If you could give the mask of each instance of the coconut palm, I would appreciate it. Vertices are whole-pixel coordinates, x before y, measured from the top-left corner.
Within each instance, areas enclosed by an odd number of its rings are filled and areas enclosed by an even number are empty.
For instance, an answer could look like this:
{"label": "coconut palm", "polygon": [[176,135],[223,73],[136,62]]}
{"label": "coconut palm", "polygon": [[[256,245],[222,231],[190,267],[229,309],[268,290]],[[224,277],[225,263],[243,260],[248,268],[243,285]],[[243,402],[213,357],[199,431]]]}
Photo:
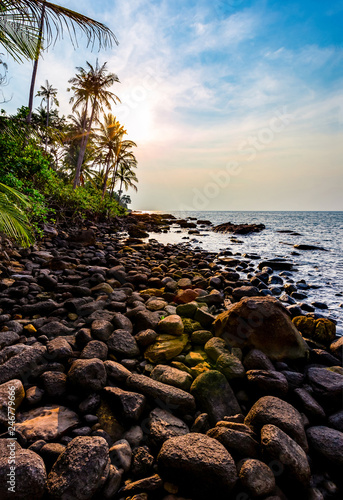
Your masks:
{"label": "coconut palm", "polygon": [[[98,120],[100,112],[103,112],[106,107],[108,110],[113,102],[115,104],[121,100],[113,93],[109,89],[115,82],[119,82],[118,76],[113,73],[107,73],[106,62],[100,67],[97,59],[95,68],[88,62],[86,63],[88,67],[88,71],[81,67],[76,69],[80,72],[68,82],[72,84],[69,90],[73,90],[74,94],[70,101],[73,105],[73,111],[82,105],[85,119],[83,127],[83,134],[73,187],[74,189],[79,185],[81,168],[85,153],[93,122]],[[86,122],[88,119],[88,125]]]}
{"label": "coconut palm", "polygon": [[127,163],[121,162],[118,168],[117,175],[117,180],[120,181],[120,185],[118,193],[118,201],[121,202],[122,188],[124,187],[126,192],[131,186],[137,193],[138,188],[135,183],[139,183],[136,174],[132,169],[137,167],[137,163]]}
{"label": "coconut palm", "polygon": [[93,47],[97,41],[99,47],[112,46],[113,42],[118,43],[112,31],[104,25],[88,17],[66,8],[43,0],[2,0],[0,8],[0,25],[1,31],[0,42],[15,59],[28,58],[34,60],[29,97],[29,112],[26,122],[31,123],[35,82],[36,78],[39,58],[43,48],[43,40],[47,47],[67,30],[73,45],[77,46],[76,27],[85,33],[89,44]]}
{"label": "coconut palm", "polygon": [[52,87],[49,83],[47,79],[45,87],[42,85],[36,95],[42,98],[41,104],[46,103],[46,129],[45,148],[45,152],[47,149],[48,136],[47,132],[49,125],[49,121],[50,107],[54,104],[59,107],[59,103],[56,97],[57,95],[57,89]]}
{"label": "coconut palm", "polygon": [[104,198],[106,191],[109,174],[111,167],[115,164],[122,139],[122,138],[127,132],[112,113],[109,113],[104,116],[104,121],[97,130],[96,143],[97,141],[96,152],[99,159],[104,162],[104,174],[102,190],[102,198]]}
{"label": "coconut palm", "polygon": [[28,206],[28,201],[26,197],[14,189],[5,185],[0,182],[0,231],[7,235],[11,239],[15,240],[24,246],[28,246],[33,243],[34,240],[33,233],[30,227],[26,216],[22,209],[18,205]]}
{"label": "coconut palm", "polygon": [[117,174],[119,166],[121,163],[127,164],[136,165],[137,161],[133,153],[130,149],[137,146],[133,141],[128,140],[124,140],[119,143],[116,161],[113,169],[113,173],[111,181],[110,196],[112,197],[114,192],[114,188],[117,180]]}

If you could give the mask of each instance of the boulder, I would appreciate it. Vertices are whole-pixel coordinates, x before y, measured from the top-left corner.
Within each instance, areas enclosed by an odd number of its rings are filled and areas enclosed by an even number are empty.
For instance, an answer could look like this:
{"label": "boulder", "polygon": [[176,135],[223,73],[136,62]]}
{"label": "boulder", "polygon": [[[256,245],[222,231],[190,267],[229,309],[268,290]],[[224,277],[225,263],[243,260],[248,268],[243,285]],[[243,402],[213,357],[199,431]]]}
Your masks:
{"label": "boulder", "polygon": [[1,385],[0,386],[0,424],[4,425],[8,425],[8,420],[9,414],[14,416],[15,412],[19,407],[25,396],[25,393],[23,385],[21,381],[17,379],[14,379]]}
{"label": "boulder", "polygon": [[292,322],[289,314],[279,301],[272,297],[257,297],[255,298],[245,298],[217,317],[214,323],[214,327],[215,335],[223,338],[230,346],[243,348],[244,347],[257,348],[266,354],[270,359],[277,360],[281,360],[285,358],[295,359],[305,357],[309,351],[306,343]]}
{"label": "boulder", "polygon": [[110,466],[108,445],[105,439],[101,437],[80,436],[73,439],[68,445],[66,449],[59,457],[48,476],[47,487],[50,498],[56,500],[66,499],[83,500],[91,500],[96,492],[103,486],[109,473]]}
{"label": "boulder", "polygon": [[335,340],[336,332],[336,327],[333,322],[326,318],[321,318],[317,319],[307,316],[296,316],[292,320],[297,329],[300,331],[304,338],[308,338],[325,345],[328,345]]}
{"label": "boulder", "polygon": [[279,398],[271,396],[264,396],[257,401],[252,407],[246,417],[244,423],[250,427],[257,434],[264,425],[272,424],[278,427],[291,437],[307,452],[308,446],[302,419],[300,414],[293,406]]}
{"label": "boulder", "polygon": [[106,383],[107,373],[104,364],[100,359],[95,358],[93,359],[79,359],[73,362],[68,373],[68,379],[74,387],[84,390],[91,391],[98,391],[104,387]]}
{"label": "boulder", "polygon": [[311,473],[306,454],[302,448],[282,430],[274,425],[265,425],[261,430],[261,445],[264,453],[270,460],[276,460],[282,463],[283,471],[290,481],[294,481],[305,488],[309,486],[311,477]]}
{"label": "boulder", "polygon": [[44,495],[47,475],[44,462],[40,456],[33,451],[21,448],[19,444],[14,440],[0,439],[0,496],[1,500],[40,500]]}
{"label": "boulder", "polygon": [[150,412],[148,425],[149,433],[149,441],[154,447],[160,448],[165,441],[170,438],[178,436],[185,435],[189,433],[189,429],[187,425],[180,419],[176,417],[171,413],[163,409],[157,408]]}
{"label": "boulder", "polygon": [[254,497],[264,497],[268,495],[271,495],[275,487],[275,478],[272,471],[265,463],[255,459],[248,459],[244,461],[239,470],[239,480],[243,487]]}
{"label": "boulder", "polygon": [[335,429],[323,426],[315,426],[307,429],[307,435],[310,447],[321,461],[336,467],[341,471],[343,467],[343,433]]}
{"label": "boulder", "polygon": [[192,496],[200,499],[209,498],[217,498],[224,494],[227,495],[234,486],[237,480],[237,476],[235,464],[231,456],[224,447],[217,441],[205,435],[194,433],[190,433],[184,436],[174,437],[166,441],[163,445],[157,458],[159,473],[164,480],[182,487],[188,492],[192,491]]}
{"label": "boulder", "polygon": [[208,414],[211,424],[214,425],[225,417],[241,413],[241,409],[231,388],[225,376],[217,370],[209,370],[199,375],[194,381],[191,387],[191,394],[195,397],[200,410]]}

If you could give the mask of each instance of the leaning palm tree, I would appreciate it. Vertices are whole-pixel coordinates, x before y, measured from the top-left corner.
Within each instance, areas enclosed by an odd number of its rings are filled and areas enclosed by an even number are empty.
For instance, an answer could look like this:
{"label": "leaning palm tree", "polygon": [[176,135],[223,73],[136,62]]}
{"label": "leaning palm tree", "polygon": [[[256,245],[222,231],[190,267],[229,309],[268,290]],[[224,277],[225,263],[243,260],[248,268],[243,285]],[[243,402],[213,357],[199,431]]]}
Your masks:
{"label": "leaning palm tree", "polygon": [[104,25],[88,17],[66,8],[43,0],[2,0],[0,6],[0,42],[15,59],[27,58],[34,60],[29,97],[29,112],[26,122],[31,123],[35,82],[36,78],[39,58],[43,49],[43,41],[47,47],[66,31],[67,31],[74,46],[77,46],[76,27],[85,33],[89,44],[94,47],[96,40],[99,47],[112,46],[113,42],[118,43],[112,31]]}
{"label": "leaning palm tree", "polygon": [[45,148],[45,152],[47,149],[48,135],[47,130],[48,132],[49,122],[50,107],[54,104],[59,107],[59,103],[56,97],[57,95],[57,89],[52,87],[54,86],[49,84],[48,80],[46,80],[46,85],[44,86],[42,85],[36,95],[42,97],[42,105],[44,101],[46,104],[46,131]]}
{"label": "leaning palm tree", "polygon": [[0,231],[7,235],[9,238],[18,242],[23,246],[28,246],[33,243],[34,239],[33,234],[26,216],[22,209],[18,205],[29,206],[27,198],[16,190],[1,183],[0,184]]}
{"label": "leaning palm tree", "polygon": [[127,163],[136,164],[137,162],[136,158],[132,151],[129,150],[133,147],[137,147],[136,143],[130,140],[124,140],[119,143],[118,148],[117,154],[116,161],[114,165],[112,178],[111,181],[110,193],[110,197],[112,197],[114,192],[114,187],[116,183],[117,179],[117,174],[120,163]]}
{"label": "leaning palm tree", "polygon": [[[106,62],[100,67],[97,59],[95,68],[87,61],[88,71],[81,67],[77,68],[79,72],[75,77],[68,81],[72,84],[70,90],[74,91],[74,96],[69,100],[73,105],[73,112],[81,105],[83,106],[83,111],[85,118],[83,129],[83,134],[73,187],[74,189],[79,185],[81,168],[88,141],[92,128],[93,122],[98,120],[100,112],[103,112],[105,108],[110,109],[111,103],[115,104],[121,100],[113,93],[109,89],[115,82],[119,82],[118,76],[113,73],[107,74]],[[88,119],[88,124],[85,123]]]}

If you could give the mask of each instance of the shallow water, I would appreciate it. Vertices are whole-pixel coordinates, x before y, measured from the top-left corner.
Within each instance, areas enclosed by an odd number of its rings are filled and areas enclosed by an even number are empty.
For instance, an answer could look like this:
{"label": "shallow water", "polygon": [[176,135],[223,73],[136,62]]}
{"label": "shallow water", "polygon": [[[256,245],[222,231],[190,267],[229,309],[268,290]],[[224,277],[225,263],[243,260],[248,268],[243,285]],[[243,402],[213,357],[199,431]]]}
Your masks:
{"label": "shallow water", "polygon": [[[201,235],[188,235],[188,230],[183,230],[179,234],[180,226],[173,225],[170,232],[166,234],[154,233],[150,237],[164,243],[171,243],[190,242],[192,247],[199,246],[205,250],[218,252],[227,249],[239,254],[250,253],[256,253],[263,259],[275,257],[282,257],[292,261],[297,270],[293,272],[293,278],[295,282],[304,279],[309,284],[315,285],[319,288],[307,290],[308,298],[302,301],[310,304],[315,301],[326,303],[330,309],[314,311],[333,318],[337,321],[338,334],[343,335],[343,321],[342,314],[343,310],[340,306],[343,301],[343,212],[210,212],[169,212],[178,218],[194,217],[201,220],[208,219],[215,225],[226,222],[239,223],[263,223],[267,228],[261,232],[248,235],[238,235],[234,237],[242,243],[235,243],[231,241],[233,235],[227,234],[214,233],[211,229],[201,229]],[[302,244],[310,244],[323,247],[329,251],[318,250],[306,251],[297,250],[292,246],[297,243]],[[280,230],[290,230],[302,234],[298,236],[276,232]],[[295,250],[300,255],[291,255]],[[186,235],[189,239],[183,239]]]}

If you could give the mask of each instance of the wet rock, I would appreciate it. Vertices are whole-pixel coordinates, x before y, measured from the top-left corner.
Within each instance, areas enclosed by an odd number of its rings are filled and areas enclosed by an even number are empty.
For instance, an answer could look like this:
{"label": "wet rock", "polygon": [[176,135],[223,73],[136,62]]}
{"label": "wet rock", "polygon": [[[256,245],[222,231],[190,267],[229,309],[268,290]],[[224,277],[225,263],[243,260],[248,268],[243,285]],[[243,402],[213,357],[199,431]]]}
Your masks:
{"label": "wet rock", "polygon": [[244,347],[257,348],[263,352],[271,359],[280,360],[286,358],[298,359],[305,356],[308,351],[308,347],[291,320],[287,312],[278,300],[270,297],[259,297],[255,298],[245,298],[233,306],[228,310],[218,316],[214,324],[214,329],[216,336],[223,337],[228,344],[233,346],[242,348]]}
{"label": "wet rock", "polygon": [[197,330],[199,331],[194,331],[191,336],[191,341],[193,344],[200,345],[205,345],[209,340],[213,338],[213,336],[211,332],[207,330]]}
{"label": "wet rock", "polygon": [[237,300],[239,300],[243,298],[244,297],[255,297],[260,295],[260,292],[258,288],[254,286],[240,286],[242,287],[235,288],[232,293],[233,297]]}
{"label": "wet rock", "polygon": [[93,359],[79,359],[73,362],[68,373],[68,378],[73,386],[79,389],[90,391],[100,391],[105,385],[107,376],[104,364],[100,359],[95,358]]}
{"label": "wet rock", "polygon": [[131,374],[126,381],[127,387],[133,389],[142,394],[150,398],[154,398],[155,400],[159,400],[173,408],[175,408],[179,411],[183,412],[194,411],[195,407],[195,401],[193,396],[182,390],[154,380],[146,376],[142,375]]}
{"label": "wet rock", "polygon": [[195,397],[200,410],[208,414],[211,424],[214,425],[226,416],[234,415],[242,411],[230,386],[224,375],[218,371],[210,370],[198,376],[194,381],[191,387],[191,394]]}
{"label": "wet rock", "polygon": [[239,470],[239,478],[240,482],[247,492],[254,497],[263,497],[272,494],[275,487],[275,478],[272,471],[265,463],[255,459],[248,459],[244,461]]}
{"label": "wet rock", "polygon": [[323,426],[318,426],[314,427],[310,427],[307,431],[307,435],[311,451],[312,449],[320,459],[327,463],[339,468],[342,470],[343,464],[343,433],[335,429]]}
{"label": "wet rock", "polygon": [[176,417],[170,412],[159,408],[157,408],[150,412],[148,425],[149,433],[149,442],[157,448],[160,448],[165,441],[169,438],[188,434],[189,430],[188,426],[180,419]]}
{"label": "wet rock", "polygon": [[232,458],[225,448],[217,441],[207,436],[195,433],[191,433],[184,436],[176,437],[167,440],[163,445],[157,459],[158,463],[158,469],[163,479],[183,487],[189,492],[191,490],[199,498],[206,498],[218,496],[231,490],[237,481],[236,467]]}
{"label": "wet rock", "polygon": [[261,445],[264,453],[271,459],[281,462],[285,475],[287,475],[290,480],[295,481],[304,487],[309,486],[311,475],[310,467],[307,458],[306,454],[300,446],[283,431],[274,425],[265,425],[261,430]]}
{"label": "wet rock", "polygon": [[189,392],[193,379],[188,373],[172,367],[164,365],[158,365],[151,371],[151,378],[160,382],[177,387]]}
{"label": "wet rock", "polygon": [[300,413],[290,404],[276,397],[270,396],[265,396],[261,398],[253,405],[245,419],[244,423],[253,429],[253,431],[257,434],[263,426],[269,424],[277,426],[291,437],[307,452],[308,446],[306,436],[303,425],[302,419]]}
{"label": "wet rock", "polygon": [[90,500],[93,496],[104,484],[107,478],[110,466],[108,455],[109,451],[107,443],[104,439],[100,437],[80,436],[73,439],[69,444],[66,449],[59,457],[48,476],[47,487],[50,498],[55,499],[68,498],[72,498],[76,500]]}
{"label": "wet rock", "polygon": [[79,424],[79,418],[75,412],[63,406],[52,405],[36,408],[20,414],[17,417],[16,429],[23,434],[28,441],[36,441],[40,439],[47,441],[58,439],[64,434]]}
{"label": "wet rock", "polygon": [[43,496],[45,490],[46,478],[46,470],[42,458],[31,450],[24,449],[15,441],[10,442],[6,439],[0,439],[0,495],[2,500],[11,500],[15,498],[17,500],[40,500]]}

